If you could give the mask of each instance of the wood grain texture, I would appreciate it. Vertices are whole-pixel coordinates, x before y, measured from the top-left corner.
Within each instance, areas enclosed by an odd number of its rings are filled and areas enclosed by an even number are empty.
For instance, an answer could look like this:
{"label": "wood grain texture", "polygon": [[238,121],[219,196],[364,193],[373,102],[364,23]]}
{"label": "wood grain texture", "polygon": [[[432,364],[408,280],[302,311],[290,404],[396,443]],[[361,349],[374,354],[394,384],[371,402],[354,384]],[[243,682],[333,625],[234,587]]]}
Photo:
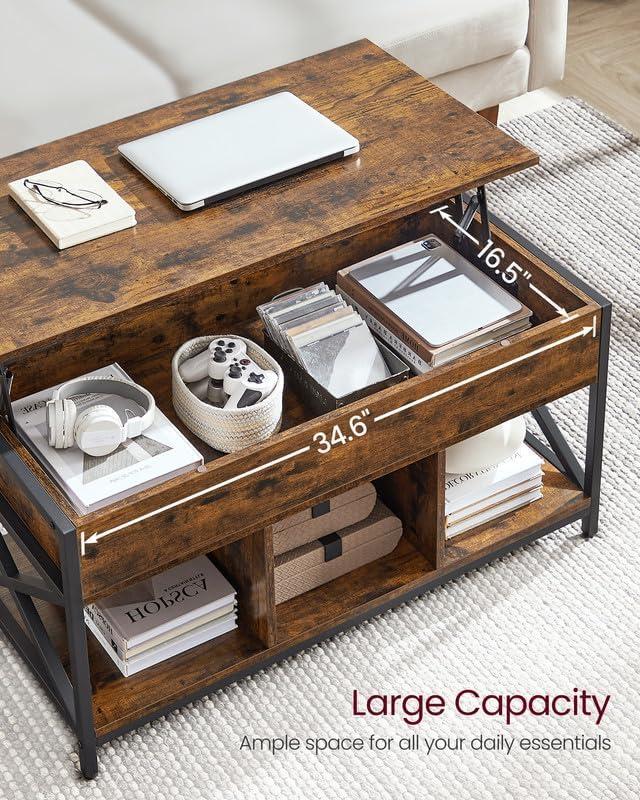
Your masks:
{"label": "wood grain texture", "polygon": [[126,369],[137,369],[141,361],[144,374],[150,373],[149,362],[157,359],[167,376],[172,354],[180,344],[205,332],[222,332],[235,330],[247,320],[255,317],[255,307],[292,286],[306,286],[321,280],[335,280],[336,270],[388,248],[417,238],[429,231],[432,217],[423,212],[373,227],[357,235],[344,238],[302,256],[285,259],[268,268],[217,282],[215,287],[195,287],[188,294],[161,304],[137,309],[135,315],[125,320],[107,320],[84,334],[70,341],[62,337],[45,348],[20,359],[13,384],[13,397],[18,398],[77,376],[79,362],[87,372],[114,361],[121,363]]}
{"label": "wood grain texture", "polygon": [[613,0],[607,3],[600,0],[570,0],[569,11],[566,65],[564,79],[551,87],[565,96],[576,95],[583,98],[615,119],[636,134],[640,135],[640,48],[638,44],[640,33],[640,4],[635,0]]}
{"label": "wood grain texture", "polygon": [[[138,227],[59,253],[5,195],[0,196],[0,245],[4,300],[0,331],[0,358],[15,366],[17,397],[116,359],[154,394],[159,407],[176,423],[170,397],[169,360],[183,339],[208,332],[247,333],[259,341],[254,306],[286,288],[334,278],[337,268],[431,231],[450,241],[451,229],[428,214],[429,207],[459,192],[537,162],[535,155],[370,43],[351,45],[0,161],[0,183],[78,158],[85,158],[138,210]],[[91,635],[89,649],[96,734],[102,738],[225,680],[230,680],[401,599],[408,592],[420,592],[500,548],[518,544],[550,523],[562,523],[589,509],[589,500],[563,476],[546,464],[544,499],[444,544],[444,451],[447,446],[592,382],[596,378],[599,336],[575,338],[549,350],[544,348],[599,319],[599,310],[582,294],[517,245],[494,230],[495,244],[504,244],[505,256],[530,270],[536,285],[573,313],[566,324],[522,281],[513,290],[534,311],[536,326],[501,345],[492,346],[317,419],[290,390],[286,395],[282,431],[265,442],[228,456],[203,447],[206,466],[84,517],[74,514],[25,449],[7,433],[17,451],[78,528],[78,538],[154,514],[104,538],[80,559],[85,600],[94,600],[198,554],[210,552],[238,588],[239,626],[235,631],[125,679]],[[362,140],[361,154],[185,216],[116,155],[118,143],[283,89],[294,91]],[[364,481],[377,479],[384,499],[402,518],[406,534],[392,553],[276,608],[274,604],[272,522]],[[313,434],[346,424],[365,405],[371,409],[366,437],[321,455],[314,446]],[[10,474],[0,463],[0,488],[46,548],[53,544]],[[68,658],[62,609],[37,604],[65,664]],[[384,419],[386,413],[408,404],[401,413]]]}
{"label": "wood grain texture", "polygon": [[479,111],[478,114],[489,121],[494,125],[498,125],[499,111],[499,104]]}
{"label": "wood grain texture", "polygon": [[[0,164],[0,247],[3,270],[3,314],[0,323],[0,361],[20,358],[31,349],[70,338],[100,326],[110,331],[114,323],[131,317],[139,307],[175,301],[205,287],[214,290],[217,282],[267,267],[383,223],[406,216],[472,186],[488,182],[538,162],[535,154],[371,43],[361,41],[157,108],[2,160]],[[117,154],[117,144],[282,90],[291,90],[360,139],[363,148],[358,155],[187,214],[180,211]],[[7,195],[5,182],[83,157],[137,210],[137,227],[59,252]]]}
{"label": "wood grain texture", "polygon": [[[63,338],[43,350],[22,359],[17,367],[12,396],[18,398],[77,376],[79,363],[89,372],[115,360],[139,379],[151,391],[158,389],[169,373],[172,354],[185,340],[207,333],[241,332],[248,320],[254,318],[257,305],[294,286],[307,286],[323,280],[333,284],[337,270],[389,248],[431,233],[452,244],[455,230],[436,215],[422,210],[405,218],[373,227],[358,235],[342,239],[305,255],[288,259],[269,268],[221,282],[214,289],[195,289],[180,300],[138,310],[136,316],[126,321],[113,322],[111,327],[101,325],[85,335],[70,341]],[[520,281],[513,292],[532,310],[538,323],[556,317],[556,311],[529,287],[531,282],[570,311],[590,302],[586,296],[492,225],[491,235],[496,247],[503,248],[505,266],[513,260],[532,275],[530,282]],[[472,229],[477,236],[480,230],[476,221]]]}
{"label": "wood grain texture", "polygon": [[312,437],[319,431],[329,431],[336,422],[347,430],[349,417],[363,408],[362,401],[284,431],[255,446],[211,461],[202,469],[138,494],[134,505],[127,500],[83,518],[81,530],[87,537],[96,532],[103,532],[172,503],[307,447],[308,451],[269,467],[263,474],[254,474],[111,534],[95,545],[89,546],[81,564],[84,593],[89,600],[118,588],[153,573],[173,561],[214,549],[356,483],[378,477],[420,459],[483,430],[594,382],[596,376],[599,340],[589,335],[567,341],[534,357],[518,360],[522,356],[573,334],[593,323],[594,311],[588,308],[576,312],[571,322],[549,321],[512,338],[509,346],[494,345],[372,396],[366,402],[372,418],[441,390],[474,375],[515,360],[499,372],[485,376],[378,423],[371,422],[365,439],[321,455],[316,451]]}
{"label": "wood grain texture", "polygon": [[257,531],[217,550],[214,557],[236,589],[238,596],[238,615],[239,625],[250,632],[266,646],[275,645],[276,631],[274,577],[274,563],[272,529],[268,527]]}
{"label": "wood grain texture", "polygon": [[415,462],[402,469],[394,471],[375,482],[378,493],[387,506],[402,520],[404,536],[429,562],[434,569],[440,566],[444,552],[444,493],[445,455],[443,451],[439,451],[423,459]]}
{"label": "wood grain texture", "polygon": [[[59,541],[55,528],[54,522],[34,501],[28,485],[17,478],[15,464],[17,460],[31,475],[34,485],[39,484],[45,495],[48,495],[53,505],[65,515],[72,524],[76,524],[77,516],[65,497],[50,480],[43,468],[22,443],[12,432],[4,420],[0,417],[0,433],[4,441],[0,441],[0,494],[6,500],[55,564],[60,565]],[[5,453],[5,448],[10,448],[10,452]]]}

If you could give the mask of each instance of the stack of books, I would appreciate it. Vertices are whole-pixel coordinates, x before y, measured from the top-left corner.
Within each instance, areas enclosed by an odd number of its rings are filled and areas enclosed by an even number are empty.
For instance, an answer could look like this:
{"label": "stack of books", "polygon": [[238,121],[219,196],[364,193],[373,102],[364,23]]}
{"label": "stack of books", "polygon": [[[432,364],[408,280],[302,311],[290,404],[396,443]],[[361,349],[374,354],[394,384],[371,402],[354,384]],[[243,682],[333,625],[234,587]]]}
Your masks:
{"label": "stack of books", "polygon": [[542,469],[543,459],[527,445],[523,444],[512,456],[498,463],[470,473],[446,475],[445,494],[446,537],[450,538],[516,509],[520,508],[542,497],[543,470]]}
{"label": "stack of books", "polygon": [[236,591],[207,556],[201,556],[179,565],[107,598],[85,607],[85,621],[87,626],[123,674],[128,676],[224,634],[236,628]]}
{"label": "stack of books", "polygon": [[521,332],[530,326],[532,312],[500,284],[435,236],[429,236],[383,253],[339,271],[337,275],[337,288],[347,302],[357,310],[374,333],[406,360],[415,372],[420,373]]}

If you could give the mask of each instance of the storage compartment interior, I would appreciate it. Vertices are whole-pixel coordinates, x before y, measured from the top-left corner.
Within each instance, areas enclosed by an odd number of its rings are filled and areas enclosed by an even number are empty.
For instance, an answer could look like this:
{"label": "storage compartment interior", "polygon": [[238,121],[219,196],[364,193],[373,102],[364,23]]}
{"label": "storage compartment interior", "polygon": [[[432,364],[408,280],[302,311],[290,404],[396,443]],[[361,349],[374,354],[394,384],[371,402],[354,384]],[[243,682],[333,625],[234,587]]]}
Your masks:
{"label": "storage compartment interior", "polygon": [[[130,375],[153,393],[161,409],[186,433],[191,436],[176,420],[171,401],[171,359],[176,349],[187,339],[208,334],[244,335],[263,345],[263,336],[255,310],[256,306],[287,290],[321,281],[334,285],[338,269],[406,241],[433,233],[455,247],[454,230],[436,215],[422,214],[395,226],[340,242],[302,259],[284,263],[265,272],[260,271],[213,285],[206,292],[194,290],[188,302],[164,305],[133,317],[112,322],[113,330],[94,331],[71,342],[53,346],[11,365],[14,373],[13,398],[17,399],[42,388],[77,376],[79,364],[86,372],[116,360]],[[494,245],[504,252],[502,264],[518,263],[523,278],[514,283],[506,283],[485,262],[466,249],[465,255],[533,311],[533,327],[558,319],[558,313],[532,286],[545,293],[569,314],[588,303],[589,299],[505,234],[492,226],[491,234]],[[305,399],[286,386],[282,431],[315,417]],[[222,455],[195,439],[206,460],[210,461]],[[509,340],[514,342],[527,335],[526,330]],[[475,234],[480,235],[478,223],[474,223]]]}
{"label": "storage compartment interior", "polygon": [[[255,306],[282,292],[298,286],[306,286],[322,280],[334,286],[337,268],[372,254],[362,247],[355,249],[351,258],[340,255],[341,260],[322,259],[322,266],[316,265],[311,258],[310,269],[303,270],[301,275],[284,270],[277,284],[272,284],[262,292],[258,291],[252,304],[241,303],[231,325],[224,320],[206,323],[195,333],[171,331],[173,337],[163,336],[164,347],[151,348],[148,356],[138,347],[123,355],[119,362],[131,376],[154,394],[159,406],[202,453],[207,463],[223,455],[210,448],[195,436],[177,419],[171,401],[171,382],[170,361],[176,349],[189,335],[218,334],[242,335],[264,347],[263,328],[255,313]],[[535,291],[531,289],[531,285],[544,292],[569,314],[584,305],[588,300],[508,237],[492,229],[493,244],[504,252],[503,264],[517,263],[529,279],[505,284],[482,259],[472,258],[471,251],[464,254],[533,311],[532,327],[558,319],[558,312]],[[282,432],[318,417],[308,399],[285,380]],[[435,233],[450,244],[455,245],[452,228],[434,215],[425,220],[428,226],[425,233]],[[526,331],[510,338],[508,342],[516,342],[528,335]],[[482,353],[481,349],[458,360],[471,359]],[[366,405],[366,397],[360,401]]]}
{"label": "storage compartment interior", "polygon": [[[171,359],[177,347],[187,339],[208,333],[244,335],[262,345],[261,327],[254,308],[282,291],[322,280],[333,283],[337,269],[404,241],[432,232],[453,244],[450,226],[430,215],[423,215],[381,233],[351,238],[319,253],[211,287],[206,294],[194,294],[187,306],[164,306],[118,323],[117,335],[101,331],[15,365],[14,398],[77,375],[79,363],[85,372],[105,365],[105,351],[155,397],[158,406],[205,457],[206,477],[193,471],[171,481],[169,500],[189,494],[190,488],[215,483],[217,465],[237,464],[236,471],[242,471],[243,451],[228,457],[204,444],[177,419],[171,400]],[[403,454],[404,464],[396,465],[398,457],[384,449],[369,477],[377,479],[381,499],[403,520],[405,531],[399,546],[388,556],[313,591],[313,603],[296,597],[280,606],[276,615],[270,605],[269,572],[245,574],[242,567],[257,556],[252,548],[259,542],[261,560],[270,549],[268,538],[225,535],[225,561],[245,584],[251,610],[243,629],[264,646],[314,628],[319,619],[326,624],[335,616],[400,591],[450,562],[450,554],[459,552],[464,540],[472,550],[484,547],[474,531],[445,545],[442,527],[444,458],[442,451],[408,466],[412,459]],[[525,344],[539,327],[562,329],[562,319],[529,285],[540,287],[570,313],[589,305],[588,298],[498,230],[492,229],[493,242],[505,251],[505,261],[516,260],[530,277],[509,287],[534,312],[533,329],[513,336],[509,345]],[[141,567],[149,572],[211,549],[202,533],[212,534],[206,514],[211,505],[202,507],[196,524],[188,506],[181,517],[171,514],[166,520],[177,527],[169,548],[164,546],[154,551],[151,564],[139,555]],[[252,450],[254,466],[256,452],[319,419],[305,399],[285,384],[282,430]],[[515,520],[540,519],[564,508],[568,492],[583,496],[576,487],[565,487],[566,478],[556,475],[562,491],[554,493],[552,485],[546,486],[545,499],[512,515]],[[82,562],[84,570],[100,570],[87,595],[91,599],[116,589],[110,586],[113,565],[97,565],[98,551]],[[139,496],[135,495],[96,516],[94,531],[111,527],[111,512],[118,521],[133,511]],[[494,345],[455,361],[455,369],[481,369],[489,350],[507,359],[511,348]],[[401,437],[391,436],[400,451],[432,432],[423,429],[417,416],[408,427],[404,417]],[[335,467],[322,471],[318,460],[318,476],[334,478],[335,487],[354,481],[346,463],[342,477]],[[481,527],[488,539],[504,537],[505,525],[495,522]],[[146,497],[149,507],[164,505],[163,484]],[[474,412],[462,405],[460,427],[475,424]],[[63,496],[41,470],[37,475],[56,499]],[[271,491],[268,477],[252,485],[250,494]],[[79,530],[95,520],[68,512]],[[151,519],[149,529],[133,538],[139,543],[156,532]],[[451,370],[451,364],[431,370],[429,378]],[[265,591],[254,594],[252,579],[262,580]],[[329,429],[341,411],[323,415]],[[306,475],[306,498],[315,486],[310,473]],[[383,390],[376,397],[399,393],[400,385]],[[403,387],[422,381],[424,376],[412,376],[402,383]],[[514,385],[509,396],[517,399],[518,387]],[[122,577],[124,585],[135,578]]]}

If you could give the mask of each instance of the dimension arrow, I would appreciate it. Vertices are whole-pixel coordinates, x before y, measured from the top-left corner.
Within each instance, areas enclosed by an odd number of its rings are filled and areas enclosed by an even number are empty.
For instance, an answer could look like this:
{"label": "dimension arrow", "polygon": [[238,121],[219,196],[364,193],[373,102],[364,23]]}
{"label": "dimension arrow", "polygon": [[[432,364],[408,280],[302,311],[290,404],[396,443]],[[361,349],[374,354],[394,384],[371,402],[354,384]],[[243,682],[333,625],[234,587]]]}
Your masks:
{"label": "dimension arrow", "polygon": [[466,237],[472,241],[478,246],[480,244],[478,239],[473,236],[465,229],[456,222],[447,210],[450,206],[444,205],[429,212],[431,214],[438,213],[442,219],[446,220],[455,228]]}
{"label": "dimension arrow", "polygon": [[198,498],[204,496],[247,477],[268,469],[273,466],[309,451],[312,446],[308,446],[292,452],[226,480],[162,507],[100,533],[94,533],[86,539],[81,531],[81,554],[85,555],[85,544],[95,544],[100,540],[109,535],[165,512]]}
{"label": "dimension arrow", "polygon": [[596,318],[594,315],[592,325],[583,328],[575,333],[526,353],[516,358],[446,387],[442,389],[374,417],[374,422],[378,422],[402,412],[418,405],[467,385],[489,375],[494,374],[514,364],[519,363],[541,353],[545,352],[569,341],[591,334],[595,336],[596,324]]}
{"label": "dimension arrow", "polygon": [[568,313],[565,308],[558,305],[550,298],[540,290],[532,283],[528,283],[532,291],[542,298],[552,307],[556,310],[556,312],[564,317],[568,317]]}

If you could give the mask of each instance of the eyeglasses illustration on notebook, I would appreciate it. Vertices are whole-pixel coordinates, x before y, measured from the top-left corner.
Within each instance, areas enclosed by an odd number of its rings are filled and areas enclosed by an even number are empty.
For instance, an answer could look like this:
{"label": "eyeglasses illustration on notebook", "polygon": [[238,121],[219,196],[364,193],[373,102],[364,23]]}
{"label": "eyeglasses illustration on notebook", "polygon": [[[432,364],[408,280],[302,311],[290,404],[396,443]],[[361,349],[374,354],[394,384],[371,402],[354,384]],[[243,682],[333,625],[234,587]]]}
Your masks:
{"label": "eyeglasses illustration on notebook", "polygon": [[109,202],[96,192],[84,189],[70,189],[55,181],[39,182],[26,178],[22,184],[35,196],[53,205],[68,208],[76,208],[85,210],[92,209],[99,209]]}

